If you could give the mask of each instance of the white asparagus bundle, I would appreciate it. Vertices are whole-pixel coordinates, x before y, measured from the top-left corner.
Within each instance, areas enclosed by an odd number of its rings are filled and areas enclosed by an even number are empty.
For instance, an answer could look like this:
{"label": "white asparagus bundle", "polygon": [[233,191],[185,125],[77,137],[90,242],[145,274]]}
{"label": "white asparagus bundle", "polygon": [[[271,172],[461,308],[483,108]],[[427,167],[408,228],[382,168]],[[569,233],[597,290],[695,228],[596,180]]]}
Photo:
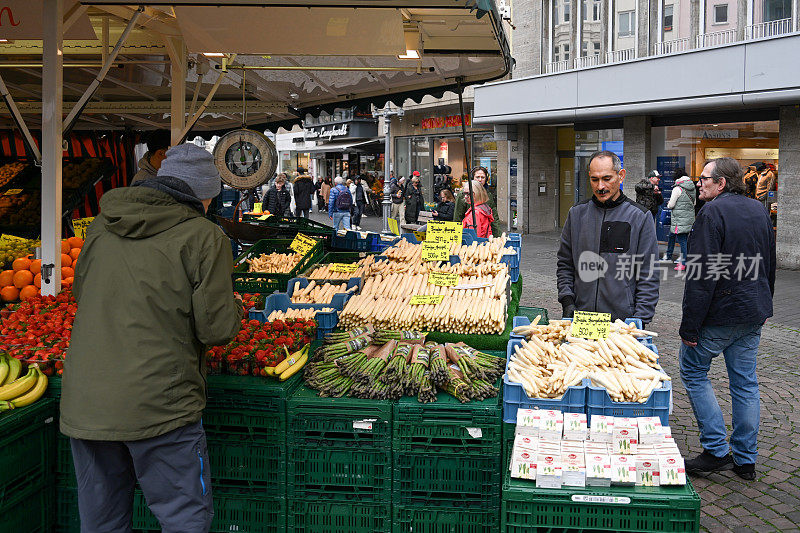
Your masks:
{"label": "white asparagus bundle", "polygon": [[538,319],[534,323],[524,326],[518,326],[514,328],[512,333],[515,335],[524,336],[528,339],[535,335],[543,339],[557,341],[563,340],[569,333],[571,325],[571,321],[563,320],[551,320],[548,325],[538,324]]}
{"label": "white asparagus bundle", "polygon": [[262,254],[258,257],[246,260],[249,266],[248,272],[263,273],[288,273],[300,262],[303,256],[299,254],[291,254],[272,253],[268,254]]}
{"label": "white asparagus bundle", "polygon": [[357,261],[358,268],[353,272],[335,272],[331,270],[331,264],[318,265],[306,276],[310,279],[321,280],[347,280],[353,277],[366,277],[370,271],[371,266],[375,263],[374,256],[370,255]]}
{"label": "white asparagus bundle", "polygon": [[340,293],[353,292],[357,291],[358,287],[352,287],[349,289],[343,284],[337,284],[325,283],[318,285],[316,281],[311,280],[305,288],[300,288],[300,282],[295,282],[295,284],[291,299],[292,303],[320,304],[331,303],[334,294]]}
{"label": "white asparagus bundle", "polygon": [[276,310],[269,314],[267,318],[267,322],[278,320],[297,319],[310,320],[314,318],[318,312],[330,312],[336,310],[333,308],[323,308],[319,310],[315,309],[307,309],[289,308],[285,311]]}
{"label": "white asparagus bundle", "polygon": [[658,333],[650,331],[636,328],[633,324],[628,324],[619,319],[611,324],[610,330],[613,332],[623,333],[627,333],[632,335],[636,337],[645,337],[647,336],[658,337]]}
{"label": "white asparagus bundle", "polygon": [[420,262],[379,261],[372,264],[367,275],[385,274],[392,273],[403,273],[412,275],[421,274],[426,274],[431,272],[454,273],[473,276],[478,275],[496,275],[500,273],[509,271],[507,265],[499,263],[485,263],[478,265],[457,263],[453,265],[446,263],[428,262],[422,263],[420,258]]}
{"label": "white asparagus bundle", "polygon": [[506,288],[510,280],[507,270],[498,275],[464,276],[459,277],[459,285],[476,286],[476,288],[464,289],[434,285],[429,282],[428,274],[387,273],[386,275],[378,274],[367,279],[360,294],[371,295],[375,298],[382,297],[396,298],[401,296],[418,295],[448,295],[458,292],[471,296],[496,299],[506,294]]}

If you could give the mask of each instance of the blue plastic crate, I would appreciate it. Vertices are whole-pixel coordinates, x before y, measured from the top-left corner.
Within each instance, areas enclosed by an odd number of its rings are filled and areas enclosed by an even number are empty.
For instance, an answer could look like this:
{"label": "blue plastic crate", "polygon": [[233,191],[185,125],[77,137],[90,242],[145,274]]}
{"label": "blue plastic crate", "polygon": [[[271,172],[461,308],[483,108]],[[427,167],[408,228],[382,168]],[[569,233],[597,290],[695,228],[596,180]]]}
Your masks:
{"label": "blue plastic crate", "polygon": [[[518,281],[520,273],[519,260],[518,256],[508,254],[510,255],[503,255],[501,258],[501,263],[507,264],[509,268],[509,275],[512,283],[516,283]],[[516,263],[516,266],[513,264]]]}
{"label": "blue plastic crate", "polygon": [[361,251],[366,252],[371,251],[372,243],[374,234],[368,233],[366,238],[362,238],[358,232],[348,230],[343,237],[337,233],[339,232],[334,232],[331,239],[331,248],[334,249],[350,251]]}
{"label": "blue plastic crate", "polygon": [[[641,319],[637,318],[627,318],[623,321],[627,324],[633,324],[638,329],[643,329],[643,325]],[[638,338],[639,342],[646,344],[653,344],[653,337],[651,336],[644,337]]]}
{"label": "blue plastic crate", "polygon": [[568,388],[561,399],[550,399],[530,398],[525,391],[521,384],[510,381],[507,374],[508,363],[515,352],[515,348],[523,342],[523,338],[515,337],[510,340],[507,346],[506,373],[503,377],[503,421],[507,423],[517,423],[517,411],[522,408],[529,409],[555,409],[563,412],[580,413],[586,413],[586,392],[589,381],[585,380],[581,385]]}
{"label": "blue plastic crate", "polygon": [[381,252],[397,243],[400,239],[399,237],[395,237],[389,240],[383,239],[381,234],[374,233],[376,234],[370,234],[371,241],[369,246],[371,247],[370,251],[377,252]]}
{"label": "blue plastic crate", "polygon": [[587,418],[590,421],[592,415],[607,415],[625,417],[647,417],[658,416],[663,426],[668,426],[672,391],[672,381],[664,381],[661,388],[654,390],[646,402],[613,402],[605,388],[597,387],[589,384],[586,390]]}
{"label": "blue plastic crate", "polygon": [[[272,312],[277,310],[286,311],[289,307],[297,309],[315,309],[320,310],[327,307],[334,307],[330,304],[296,304],[291,302],[288,296],[284,293],[276,293],[269,296],[266,301],[264,310],[251,310],[248,317],[263,323]],[[317,324],[317,339],[321,339],[335,328],[338,323],[338,311],[328,311],[324,312],[318,311],[315,317]]]}
{"label": "blue plastic crate", "polygon": [[[344,290],[342,292],[334,295],[330,304],[321,304],[328,307],[333,307],[339,311],[343,310],[346,301],[353,295],[358,293],[358,291],[349,293]],[[300,287],[304,288],[308,286],[310,282],[309,278],[301,277],[298,277],[288,280],[286,294],[290,300],[293,294],[296,283],[300,283]],[[337,283],[346,284],[345,290],[354,287],[361,288],[362,278],[358,277],[353,277],[346,281],[343,280]],[[338,282],[332,281],[329,283],[336,283]],[[298,304],[292,304],[293,307]]]}

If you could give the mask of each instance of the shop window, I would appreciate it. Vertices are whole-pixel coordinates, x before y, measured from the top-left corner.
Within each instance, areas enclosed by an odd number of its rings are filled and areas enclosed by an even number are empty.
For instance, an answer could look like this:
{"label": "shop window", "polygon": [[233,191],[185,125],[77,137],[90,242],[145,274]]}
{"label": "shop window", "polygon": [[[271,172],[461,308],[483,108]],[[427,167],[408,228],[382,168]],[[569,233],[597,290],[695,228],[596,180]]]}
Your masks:
{"label": "shop window", "polygon": [[714,6],[714,24],[724,24],[728,22],[728,4],[718,4]]}
{"label": "shop window", "polygon": [[621,37],[634,36],[635,21],[634,19],[635,11],[626,11],[618,13],[618,36]]}
{"label": "shop window", "polygon": [[494,190],[497,185],[497,144],[493,133],[474,135],[472,144],[473,148],[473,168],[481,166],[489,169],[489,189]]}
{"label": "shop window", "polygon": [[663,18],[664,16],[663,24],[663,28],[664,32],[668,32],[673,30],[673,18],[674,8],[672,4],[664,5],[664,9]]}

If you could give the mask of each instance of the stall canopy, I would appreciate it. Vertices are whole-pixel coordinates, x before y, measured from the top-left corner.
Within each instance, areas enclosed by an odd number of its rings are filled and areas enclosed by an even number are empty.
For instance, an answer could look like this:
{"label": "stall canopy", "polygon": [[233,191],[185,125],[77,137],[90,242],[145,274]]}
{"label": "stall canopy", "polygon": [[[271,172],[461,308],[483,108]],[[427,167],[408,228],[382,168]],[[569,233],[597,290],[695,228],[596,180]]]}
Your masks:
{"label": "stall canopy", "polygon": [[[249,127],[275,130],[299,122],[307,113],[316,116],[340,106],[402,104],[407,97],[418,101],[425,95],[439,96],[455,88],[460,77],[464,86],[504,77],[510,68],[509,48],[493,0],[376,0],[256,1],[238,0],[234,2],[149,1],[134,5],[112,0],[64,1],[64,115],[68,113],[100,71],[103,62],[133,18],[137,17],[108,73],[74,125],[75,129],[170,128],[175,94],[183,94],[188,118],[211,92],[214,96],[191,132],[205,136],[241,126],[246,111]],[[42,108],[42,2],[47,0],[11,0],[0,14],[0,73],[31,130],[40,128]],[[0,119],[11,125],[11,113],[3,106]],[[224,76],[215,91],[214,86],[224,69]]]}

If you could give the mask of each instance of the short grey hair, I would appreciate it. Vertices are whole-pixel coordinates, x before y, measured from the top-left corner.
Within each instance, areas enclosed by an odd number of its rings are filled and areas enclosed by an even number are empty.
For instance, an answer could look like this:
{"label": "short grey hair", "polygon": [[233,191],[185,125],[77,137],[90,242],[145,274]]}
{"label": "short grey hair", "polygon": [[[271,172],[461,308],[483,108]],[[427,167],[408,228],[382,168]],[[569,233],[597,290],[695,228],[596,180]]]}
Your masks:
{"label": "short grey hair", "polygon": [[743,194],[746,190],[743,179],[744,172],[737,160],[730,157],[723,157],[706,161],[704,167],[709,164],[713,164],[713,168],[711,172],[711,178],[717,184],[723,176],[726,180],[723,192],[730,192],[736,194]]}
{"label": "short grey hair", "polygon": [[344,184],[344,179],[340,176],[336,176],[334,180],[334,183],[335,185]]}
{"label": "short grey hair", "polygon": [[610,158],[612,161],[614,171],[618,173],[622,170],[622,163],[618,155],[608,150],[602,150],[596,152],[591,155],[587,164],[587,170],[591,165],[592,161],[597,158]]}

